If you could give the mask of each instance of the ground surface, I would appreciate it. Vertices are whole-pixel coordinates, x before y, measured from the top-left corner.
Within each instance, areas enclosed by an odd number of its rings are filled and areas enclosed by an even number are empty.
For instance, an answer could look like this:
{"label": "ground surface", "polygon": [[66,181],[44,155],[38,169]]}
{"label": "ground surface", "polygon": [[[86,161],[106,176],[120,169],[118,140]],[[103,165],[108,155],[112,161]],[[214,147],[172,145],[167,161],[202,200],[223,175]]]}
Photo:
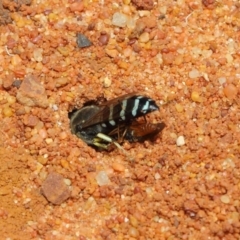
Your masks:
{"label": "ground surface", "polygon": [[[239,154],[240,126],[239,98],[240,90],[240,1],[228,0],[129,1],[72,1],[47,0],[43,1],[0,1],[1,22],[0,31],[0,216],[1,239],[142,239],[240,239],[240,167]],[[97,152],[72,134],[69,127],[68,112],[90,100],[110,99],[135,91],[151,96],[160,107],[160,111],[149,114],[147,120],[154,123],[164,121],[167,126],[154,142],[132,143],[124,142],[123,147],[134,160],[133,162],[118,149],[108,152]],[[77,32],[85,35],[93,44],[82,49],[76,44]]]}

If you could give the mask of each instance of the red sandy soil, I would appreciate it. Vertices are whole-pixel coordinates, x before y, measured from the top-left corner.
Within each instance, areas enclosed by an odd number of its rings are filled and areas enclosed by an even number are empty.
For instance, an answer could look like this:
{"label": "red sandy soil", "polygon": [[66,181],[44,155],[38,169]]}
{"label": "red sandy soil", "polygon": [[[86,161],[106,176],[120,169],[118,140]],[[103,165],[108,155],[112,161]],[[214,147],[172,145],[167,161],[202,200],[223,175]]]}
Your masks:
{"label": "red sandy soil", "polygon": [[[240,6],[238,1],[224,0],[133,1],[129,0],[117,1],[65,1],[53,0],[35,1],[0,1],[0,8],[0,160],[0,219],[1,239],[62,239],[67,240],[114,239],[198,239],[225,240],[240,239],[240,163],[239,159],[240,123],[239,101],[240,87]],[[160,111],[149,114],[146,120],[153,123],[165,122],[167,127],[153,141],[147,140],[143,143],[130,143],[126,141],[121,145],[134,161],[117,148],[110,151],[97,151],[71,133],[68,114],[74,107],[81,108],[86,101],[104,98],[109,100],[130,92],[140,92],[154,99],[160,107]],[[81,33],[91,41],[92,45],[84,48],[77,46],[77,33]]]}

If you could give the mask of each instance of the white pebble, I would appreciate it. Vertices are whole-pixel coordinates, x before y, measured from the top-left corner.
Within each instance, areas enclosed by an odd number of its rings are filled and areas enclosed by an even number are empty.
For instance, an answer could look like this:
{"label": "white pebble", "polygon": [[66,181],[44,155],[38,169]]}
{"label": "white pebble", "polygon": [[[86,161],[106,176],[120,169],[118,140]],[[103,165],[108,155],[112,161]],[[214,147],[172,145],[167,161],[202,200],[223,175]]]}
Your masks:
{"label": "white pebble", "polygon": [[181,146],[185,145],[185,140],[183,136],[179,136],[176,141],[177,146]]}
{"label": "white pebble", "polygon": [[152,196],[154,192],[152,187],[147,187],[146,190],[145,190],[148,196]]}
{"label": "white pebble", "polygon": [[53,110],[56,111],[58,110],[58,106],[55,104],[53,104],[52,107]]}
{"label": "white pebble", "polygon": [[36,48],[33,52],[33,56],[35,60],[35,61],[40,62],[43,60],[43,56],[42,55],[43,49],[41,48]]}
{"label": "white pebble", "polygon": [[225,56],[227,60],[228,63],[232,63],[233,61],[233,56],[230,54],[226,54]]}
{"label": "white pebble", "polygon": [[221,203],[222,202],[226,204],[230,203],[230,197],[227,195],[224,195],[220,196]]}
{"label": "white pebble", "polygon": [[160,65],[162,65],[163,61],[162,54],[160,53],[159,52],[156,56],[157,63]]}
{"label": "white pebble", "polygon": [[161,177],[159,173],[155,173],[154,177],[155,177],[156,180],[160,179]]}
{"label": "white pebble", "polygon": [[198,70],[197,69],[193,69],[189,72],[189,76],[191,79],[200,77],[200,74]]}
{"label": "white pebble", "polygon": [[204,58],[208,58],[211,57],[212,53],[213,53],[212,50],[204,50],[202,51],[202,55]]}
{"label": "white pebble", "polygon": [[97,183],[99,186],[103,186],[109,184],[110,182],[109,178],[108,177],[108,176],[105,171],[101,171],[97,174],[96,179]]}
{"label": "white pebble", "polygon": [[203,72],[205,73],[202,73],[203,78],[207,81],[209,81],[209,77],[207,73]]}
{"label": "white pebble", "polygon": [[148,32],[146,32],[142,33],[139,37],[139,41],[142,43],[145,43],[149,41],[150,37]]}
{"label": "white pebble", "polygon": [[64,181],[66,185],[70,186],[71,184],[71,180],[66,178],[65,177]]}
{"label": "white pebble", "polygon": [[219,84],[223,85],[226,81],[226,78],[224,77],[220,77],[218,78]]}
{"label": "white pebble", "polygon": [[150,16],[151,12],[147,10],[139,10],[138,13],[140,17],[149,16]]}
{"label": "white pebble", "polygon": [[112,23],[114,26],[121,27],[125,27],[127,23],[127,16],[124,14],[117,12],[115,13],[114,14],[112,19]]}
{"label": "white pebble", "polygon": [[231,158],[227,158],[223,161],[222,166],[222,167],[224,170],[228,168],[235,168],[235,164],[233,160]]}
{"label": "white pebble", "polygon": [[111,78],[110,80],[109,77],[104,77],[103,82],[104,87],[107,88],[111,86],[112,82]]}
{"label": "white pebble", "polygon": [[177,26],[173,28],[174,30],[174,32],[178,33],[182,33],[182,28],[179,26]]}

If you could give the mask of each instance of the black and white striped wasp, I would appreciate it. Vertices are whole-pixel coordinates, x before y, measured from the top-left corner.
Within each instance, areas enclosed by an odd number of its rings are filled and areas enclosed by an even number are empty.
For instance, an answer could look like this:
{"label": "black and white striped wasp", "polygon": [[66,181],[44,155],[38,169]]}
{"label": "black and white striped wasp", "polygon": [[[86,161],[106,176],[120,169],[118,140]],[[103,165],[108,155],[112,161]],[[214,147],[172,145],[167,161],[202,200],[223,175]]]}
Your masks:
{"label": "black and white striped wasp", "polygon": [[159,109],[154,100],[144,95],[134,93],[130,93],[108,101],[100,105],[94,104],[85,106],[81,109],[72,111],[69,115],[70,121],[71,132],[76,135],[85,142],[90,145],[104,149],[108,149],[109,143],[115,144],[118,148],[122,149],[119,143],[126,139],[131,142],[142,141],[148,138],[155,136],[162,131],[165,126],[163,122],[155,124],[149,123],[147,122],[141,123],[136,120],[137,118],[142,117],[149,113]]}

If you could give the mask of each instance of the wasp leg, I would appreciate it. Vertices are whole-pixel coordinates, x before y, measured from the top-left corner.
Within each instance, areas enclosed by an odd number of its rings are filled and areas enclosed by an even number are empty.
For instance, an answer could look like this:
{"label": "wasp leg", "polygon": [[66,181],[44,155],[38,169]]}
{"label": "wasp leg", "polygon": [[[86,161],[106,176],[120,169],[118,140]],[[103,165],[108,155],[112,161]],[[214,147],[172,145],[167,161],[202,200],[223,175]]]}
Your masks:
{"label": "wasp leg", "polygon": [[[125,151],[119,144],[110,137],[104,134],[100,133],[98,133],[97,136],[96,141],[98,141],[98,139],[103,140],[109,143],[112,143],[120,149],[124,151]],[[94,138],[94,142],[95,144],[95,140]]]}
{"label": "wasp leg", "polygon": [[93,143],[96,146],[102,147],[103,145],[103,148],[107,147],[107,145],[99,143],[99,141],[103,140],[109,143],[112,143],[124,153],[131,161],[133,160],[125,150],[115,141],[110,137],[104,134],[100,133],[99,132],[96,136],[98,137],[96,138],[94,138]]}
{"label": "wasp leg", "polygon": [[118,126],[109,133],[108,132],[108,136],[110,136],[116,138],[116,134],[117,136],[117,142],[119,143],[123,143],[124,139],[128,129],[126,125],[125,127],[125,124],[121,124],[121,125],[119,124]]}
{"label": "wasp leg", "polygon": [[145,115],[143,116],[144,118],[146,124],[147,122],[147,120]]}
{"label": "wasp leg", "polygon": [[96,137],[92,140],[92,144],[97,147],[107,150],[108,150],[108,144],[101,143],[103,142],[101,141],[105,140],[101,138],[97,136],[98,137]]}

